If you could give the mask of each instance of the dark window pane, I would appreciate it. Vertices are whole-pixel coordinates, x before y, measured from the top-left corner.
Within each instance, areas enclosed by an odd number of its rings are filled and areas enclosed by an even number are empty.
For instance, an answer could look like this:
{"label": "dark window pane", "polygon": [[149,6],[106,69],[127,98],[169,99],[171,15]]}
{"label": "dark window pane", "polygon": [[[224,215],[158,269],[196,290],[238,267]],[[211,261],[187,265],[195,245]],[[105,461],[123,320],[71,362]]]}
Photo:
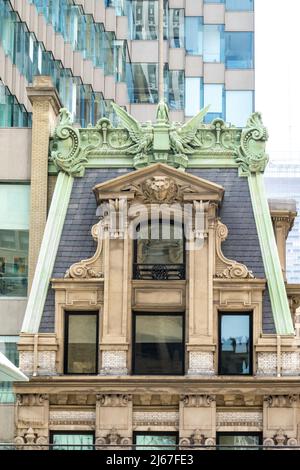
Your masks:
{"label": "dark window pane", "polygon": [[97,360],[97,314],[85,314],[81,315],[75,314],[67,314],[67,329],[68,333],[67,342],[67,373],[82,374],[93,374],[97,372],[96,368]]}
{"label": "dark window pane", "polygon": [[67,433],[61,434],[63,433],[52,433],[52,444],[53,442],[52,450],[93,450],[93,444],[94,438],[93,434]]}
{"label": "dark window pane", "polygon": [[135,438],[136,450],[176,450],[177,435],[173,435],[163,434],[144,434],[136,434]]}
{"label": "dark window pane", "polygon": [[134,372],[138,374],[183,374],[183,319],[182,315],[148,315],[138,314],[135,318],[135,353],[134,364],[135,362]]}
{"label": "dark window pane", "polygon": [[246,375],[250,375],[252,366],[251,361],[251,346],[252,340],[250,337],[250,314],[233,315],[227,314],[222,314],[220,321],[219,343],[220,354],[219,374]]}
{"label": "dark window pane", "polygon": [[137,263],[148,264],[183,264],[183,229],[181,225],[175,224],[165,224],[161,223],[154,223],[141,226],[138,234],[137,251]]}
{"label": "dark window pane", "polygon": [[[228,433],[220,433],[218,436],[218,442],[219,446],[225,446],[223,447],[219,447],[220,450],[245,450],[245,449],[249,450],[249,446],[258,446],[260,443],[260,434],[244,434],[240,433],[234,434]],[[258,449],[254,447],[250,448],[254,450]]]}

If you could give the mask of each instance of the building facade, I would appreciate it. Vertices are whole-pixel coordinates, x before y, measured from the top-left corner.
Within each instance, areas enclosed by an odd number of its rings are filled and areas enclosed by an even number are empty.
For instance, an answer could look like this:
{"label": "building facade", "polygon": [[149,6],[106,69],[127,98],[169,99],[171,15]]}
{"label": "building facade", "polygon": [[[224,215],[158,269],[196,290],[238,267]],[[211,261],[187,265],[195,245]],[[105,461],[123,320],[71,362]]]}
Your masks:
{"label": "building facade", "polygon": [[[299,212],[300,208],[300,166],[297,162],[292,160],[288,163],[283,161],[273,161],[268,165],[268,169],[265,175],[265,182],[267,194],[269,198],[292,199],[295,201],[297,211]],[[286,276],[289,283],[299,284],[300,280],[300,248],[299,244],[300,236],[300,228],[299,219],[296,217],[294,225],[287,239],[287,249],[286,253],[287,261],[287,269]]]}
{"label": "building facade", "polygon": [[[85,128],[91,122],[94,126],[100,117],[107,117],[115,124],[118,119],[110,103],[115,102],[126,109],[139,121],[155,120],[158,97],[158,43],[158,1],[94,0],[90,1],[60,0],[49,2],[41,0],[0,0],[0,140],[2,149],[0,171],[0,316],[0,349],[18,366],[17,341],[22,324],[35,265],[56,176],[46,170],[49,135],[54,129],[59,108],[63,106],[69,110],[75,124]],[[210,112],[204,118],[208,122],[219,116],[239,126],[245,125],[246,119],[253,109],[254,90],[253,23],[253,0],[196,1],[192,0],[171,0],[164,2],[164,25],[165,95],[172,121],[184,121],[198,112],[202,106],[210,105]],[[47,121],[47,129],[37,144],[34,135],[40,131],[33,128],[33,116],[35,112],[40,116],[41,97],[47,90],[40,91],[40,96],[31,96],[27,89],[31,87],[35,76],[51,76],[45,88],[53,88],[50,100],[44,107],[43,119]],[[0,441],[11,440],[14,434],[12,412],[15,399],[9,384],[3,384],[0,394],[0,422],[11,423],[4,427],[0,425]]]}
{"label": "building facade", "polygon": [[[70,114],[64,108],[50,142],[49,172],[56,181],[19,342],[20,368],[31,380],[13,386],[17,394],[15,438],[15,448],[97,448],[156,448],[160,445],[168,449],[222,445],[295,446],[299,441],[299,391],[300,351],[294,323],[299,291],[285,286],[282,268],[283,239],[272,221],[263,183],[263,174],[267,161],[265,150],[267,132],[258,113],[251,115],[244,129],[231,127],[218,118],[210,124],[203,124],[205,109],[184,125],[171,123],[166,103],[159,103],[154,123],[142,125],[122,108],[113,106],[123,126],[115,128],[107,118],[101,118],[94,127],[78,128],[72,125]],[[281,219],[288,232],[296,215],[294,211],[281,209]],[[30,93],[47,101],[47,90],[37,92],[38,80]],[[170,229],[164,237],[164,226]]]}

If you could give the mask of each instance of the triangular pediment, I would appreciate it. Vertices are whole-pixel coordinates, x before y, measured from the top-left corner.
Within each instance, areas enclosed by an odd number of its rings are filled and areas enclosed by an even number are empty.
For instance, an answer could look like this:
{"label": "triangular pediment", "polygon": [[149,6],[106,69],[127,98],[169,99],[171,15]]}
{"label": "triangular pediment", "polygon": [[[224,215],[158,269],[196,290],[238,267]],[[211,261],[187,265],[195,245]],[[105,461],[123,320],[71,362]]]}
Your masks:
{"label": "triangular pediment", "polygon": [[149,166],[129,173],[97,185],[93,189],[98,203],[104,200],[126,197],[129,199],[138,198],[154,202],[169,203],[178,200],[207,200],[221,201],[223,196],[224,191],[223,187],[210,181],[195,176],[161,163],[157,163]]}

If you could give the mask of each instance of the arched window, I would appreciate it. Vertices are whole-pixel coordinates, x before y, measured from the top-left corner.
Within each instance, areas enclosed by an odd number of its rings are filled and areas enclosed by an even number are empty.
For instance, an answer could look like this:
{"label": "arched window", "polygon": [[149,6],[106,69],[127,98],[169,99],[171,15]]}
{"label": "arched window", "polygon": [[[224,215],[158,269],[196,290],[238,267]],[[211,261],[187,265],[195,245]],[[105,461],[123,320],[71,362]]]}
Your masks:
{"label": "arched window", "polygon": [[154,221],[145,221],[138,225],[137,230],[137,235],[134,247],[134,267],[133,274],[135,279],[164,280],[176,280],[185,279],[185,249],[184,232],[182,224],[168,220],[161,219]]}

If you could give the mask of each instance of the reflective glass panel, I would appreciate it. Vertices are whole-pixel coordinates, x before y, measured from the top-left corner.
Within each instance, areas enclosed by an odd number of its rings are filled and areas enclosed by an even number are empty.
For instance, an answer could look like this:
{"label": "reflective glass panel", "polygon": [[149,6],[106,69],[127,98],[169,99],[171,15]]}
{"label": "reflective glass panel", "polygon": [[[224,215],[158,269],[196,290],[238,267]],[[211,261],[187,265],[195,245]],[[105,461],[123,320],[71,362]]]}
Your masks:
{"label": "reflective glass panel", "polygon": [[224,25],[209,25],[205,24],[203,34],[203,60],[206,62],[224,62]]}
{"label": "reflective glass panel", "polygon": [[[132,0],[128,2],[128,10],[131,39],[136,40],[158,40],[158,0]],[[167,39],[168,33],[168,2],[164,0],[164,39]]]}
{"label": "reflective glass panel", "polygon": [[[17,345],[18,341],[18,336],[0,336],[0,352],[4,354],[14,365],[19,366],[19,357]],[[12,382],[6,381],[0,381],[0,403],[15,403],[15,394],[13,393]]]}
{"label": "reflective glass panel", "polygon": [[184,354],[183,333],[183,316],[175,314],[168,315],[135,314],[135,336],[134,373],[148,375],[178,375],[183,374],[183,358]]}
{"label": "reflective glass panel", "polygon": [[168,75],[169,76],[168,99],[168,104],[170,109],[179,110],[184,109],[184,71],[175,71],[171,70]]}
{"label": "reflective glass panel", "polygon": [[252,11],[254,6],[254,0],[226,0],[226,8],[227,10],[238,11]]}
{"label": "reflective glass panel", "polygon": [[53,446],[51,446],[52,450],[93,450],[94,435],[86,433],[85,434],[75,433],[52,433],[52,440]]}
{"label": "reflective glass panel", "polygon": [[170,47],[177,48],[184,48],[184,9],[169,9],[169,35]]}
{"label": "reflective glass panel", "polygon": [[177,437],[175,434],[171,435],[165,434],[164,433],[158,434],[154,434],[146,433],[148,434],[136,433],[135,438],[136,450],[165,450],[163,449],[172,450],[176,450]]}
{"label": "reflective glass panel", "polygon": [[148,63],[149,64],[141,64],[136,63],[132,64],[133,84],[133,91],[132,89],[133,101],[135,103],[151,103],[153,104],[158,102],[158,80],[157,65]]}
{"label": "reflective glass panel", "polygon": [[194,116],[199,112],[203,105],[203,83],[202,78],[192,77],[186,77],[185,82],[185,116]]}
{"label": "reflective glass panel", "polygon": [[226,121],[238,127],[244,127],[248,118],[253,111],[254,104],[253,91],[226,91]]}
{"label": "reflective glass panel", "polygon": [[209,105],[209,111],[204,118],[204,122],[208,123],[217,118],[223,118],[224,116],[225,99],[224,90],[224,85],[220,84],[204,84],[204,105],[205,107]]}
{"label": "reflective glass panel", "polygon": [[238,69],[253,68],[254,66],[253,32],[225,32],[225,58],[226,68],[233,69]]}
{"label": "reflective glass panel", "polygon": [[65,372],[71,374],[95,374],[97,371],[97,320],[97,314],[78,314],[67,312],[66,315],[66,332],[67,336],[66,340],[67,358]]}
{"label": "reflective glass panel", "polygon": [[252,447],[249,449],[249,446],[258,446],[261,440],[259,434],[237,433],[238,434],[224,433],[219,433],[217,436],[217,440],[219,445],[225,447],[219,447],[220,450],[254,450],[258,450],[258,447]]}
{"label": "reflective glass panel", "polygon": [[185,47],[187,54],[192,55],[203,55],[203,17],[185,17]]}
{"label": "reflective glass panel", "polygon": [[252,344],[250,318],[250,314],[237,314],[233,315],[229,314],[220,314],[220,320],[219,343],[219,374],[228,375],[248,375],[252,373]]}
{"label": "reflective glass panel", "polygon": [[0,205],[1,209],[0,214],[0,296],[17,297],[27,297],[28,260],[29,226],[29,196],[30,186],[22,184],[0,184]]}

